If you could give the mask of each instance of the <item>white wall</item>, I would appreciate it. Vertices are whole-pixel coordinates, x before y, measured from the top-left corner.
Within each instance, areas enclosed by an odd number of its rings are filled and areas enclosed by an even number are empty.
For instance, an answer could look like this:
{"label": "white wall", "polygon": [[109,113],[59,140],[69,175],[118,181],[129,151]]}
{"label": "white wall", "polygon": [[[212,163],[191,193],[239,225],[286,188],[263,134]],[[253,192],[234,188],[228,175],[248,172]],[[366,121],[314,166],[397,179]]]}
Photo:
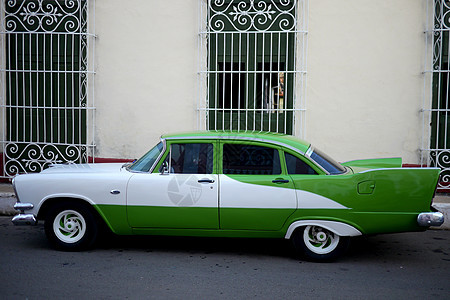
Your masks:
{"label": "white wall", "polygon": [[197,56],[198,9],[196,0],[159,1],[131,0],[126,2],[119,0],[96,1],[96,56],[95,96],[96,112],[96,129],[97,157],[122,158],[137,158],[157,142],[162,133],[195,129],[196,122]]}
{"label": "white wall", "polygon": [[307,110],[307,139],[340,161],[362,158],[402,156],[405,163],[418,163],[418,150],[421,140],[421,121],[419,112],[422,102],[424,46],[425,10],[424,1],[418,0],[348,0],[342,1],[330,0],[312,1],[310,5],[308,42],[308,61]]}
{"label": "white wall", "polygon": [[[419,112],[422,100],[425,8],[422,0],[309,0],[308,66],[306,108],[306,139],[341,161],[359,158],[403,156],[405,163],[418,163],[418,150],[421,140],[421,122]],[[97,109],[96,134],[98,157],[134,158],[139,156],[158,140],[161,133],[196,129],[198,30],[199,9],[197,0],[162,1],[129,0],[125,6],[121,0],[96,1],[96,55],[95,100]]]}

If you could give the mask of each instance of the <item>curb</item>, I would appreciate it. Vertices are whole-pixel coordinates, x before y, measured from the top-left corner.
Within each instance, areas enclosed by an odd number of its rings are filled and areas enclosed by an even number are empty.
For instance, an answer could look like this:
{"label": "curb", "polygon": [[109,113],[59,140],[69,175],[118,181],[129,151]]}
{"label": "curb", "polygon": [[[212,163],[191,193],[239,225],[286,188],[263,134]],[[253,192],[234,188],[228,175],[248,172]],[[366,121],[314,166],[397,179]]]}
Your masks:
{"label": "curb", "polygon": [[444,222],[441,226],[437,227],[430,227],[433,229],[450,229],[450,203],[435,203],[431,206],[437,210],[443,214],[444,214]]}
{"label": "curb", "polygon": [[0,215],[7,216],[11,216],[15,215],[19,212],[13,208],[15,203],[16,203],[16,198],[14,193],[0,193]]}

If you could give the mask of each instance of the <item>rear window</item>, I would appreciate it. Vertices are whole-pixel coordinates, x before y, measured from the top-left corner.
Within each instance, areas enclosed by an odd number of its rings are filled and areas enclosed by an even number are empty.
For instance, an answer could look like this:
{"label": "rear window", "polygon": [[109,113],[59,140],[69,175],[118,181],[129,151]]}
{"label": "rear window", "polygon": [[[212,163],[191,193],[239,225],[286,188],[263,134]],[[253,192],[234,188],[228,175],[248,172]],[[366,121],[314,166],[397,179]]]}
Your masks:
{"label": "rear window", "polygon": [[314,149],[312,153],[313,154],[310,154],[311,159],[313,160],[329,173],[329,174],[334,175],[345,173],[346,169],[341,165],[325,154],[319,150],[318,149]]}

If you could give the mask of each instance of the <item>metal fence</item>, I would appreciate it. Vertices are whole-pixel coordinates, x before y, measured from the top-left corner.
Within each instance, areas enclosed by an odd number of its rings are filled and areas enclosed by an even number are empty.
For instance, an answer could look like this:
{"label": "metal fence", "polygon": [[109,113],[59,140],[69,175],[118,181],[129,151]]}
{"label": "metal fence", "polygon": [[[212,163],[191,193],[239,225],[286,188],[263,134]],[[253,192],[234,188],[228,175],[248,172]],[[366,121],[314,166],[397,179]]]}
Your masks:
{"label": "metal fence", "polygon": [[1,24],[0,31],[1,62],[0,87],[0,115],[3,126],[1,134],[2,168],[1,177],[11,177],[18,173],[39,172],[52,163],[78,163],[87,162],[93,155],[94,121],[93,88],[94,26],[87,21],[94,18],[90,8],[95,6],[93,1],[83,0],[60,1],[38,0],[17,1],[11,0],[1,0],[0,5]]}
{"label": "metal fence", "polygon": [[200,63],[199,79],[198,125],[199,129],[250,131],[270,131],[297,135],[303,138],[305,127],[305,102],[306,66],[307,0],[200,0],[199,59]]}
{"label": "metal fence", "polygon": [[449,43],[450,21],[450,0],[427,0],[428,16],[427,29],[425,33],[426,39],[425,72],[423,106],[422,112],[423,126],[423,138],[421,152],[421,165],[426,166],[437,167],[441,168],[441,177],[438,186],[438,190],[443,191],[450,191],[450,94],[450,79],[449,62],[450,50]]}

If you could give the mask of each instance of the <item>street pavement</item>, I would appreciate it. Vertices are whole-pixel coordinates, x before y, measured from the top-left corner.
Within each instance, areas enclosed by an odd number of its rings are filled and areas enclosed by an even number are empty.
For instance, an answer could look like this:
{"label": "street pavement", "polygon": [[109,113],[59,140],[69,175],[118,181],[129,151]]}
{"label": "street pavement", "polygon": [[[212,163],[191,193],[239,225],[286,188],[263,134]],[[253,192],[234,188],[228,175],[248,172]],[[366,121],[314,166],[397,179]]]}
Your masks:
{"label": "street pavement", "polygon": [[14,226],[8,216],[0,216],[0,299],[228,299],[425,299],[450,299],[450,230],[433,230],[353,238],[349,251],[334,263],[315,263],[306,261],[296,256],[290,242],[280,239],[193,238],[186,237],[112,236],[100,242],[92,250],[77,252],[53,251],[45,237],[43,226]]}
{"label": "street pavement", "polygon": [[[14,191],[10,183],[0,183],[0,215],[7,216],[12,216],[18,213],[13,207],[16,202]],[[450,229],[450,194],[444,194],[438,193],[433,200],[433,207],[444,214],[445,220],[444,224],[437,228],[442,229]]]}

